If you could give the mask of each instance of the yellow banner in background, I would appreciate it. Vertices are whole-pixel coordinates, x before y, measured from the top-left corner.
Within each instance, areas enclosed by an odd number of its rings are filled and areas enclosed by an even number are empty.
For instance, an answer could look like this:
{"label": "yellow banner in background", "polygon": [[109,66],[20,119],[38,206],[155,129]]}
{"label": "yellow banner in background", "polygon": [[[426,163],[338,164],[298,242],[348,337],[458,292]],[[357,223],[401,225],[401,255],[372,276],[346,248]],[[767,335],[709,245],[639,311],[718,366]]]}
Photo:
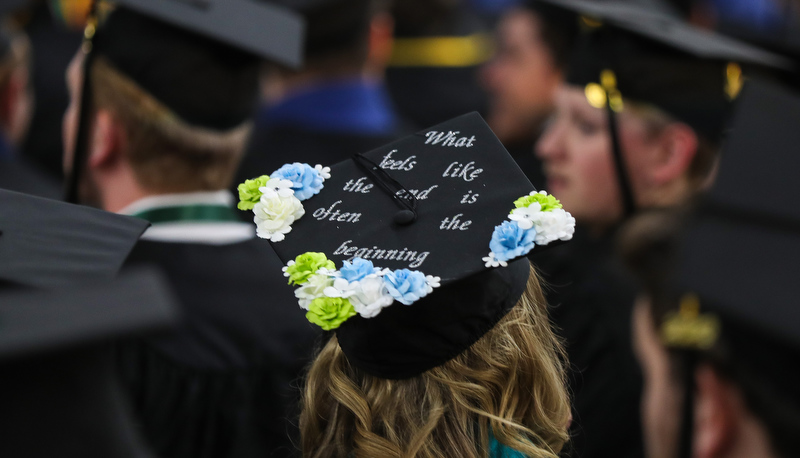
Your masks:
{"label": "yellow banner in background", "polygon": [[395,38],[389,66],[394,67],[468,67],[482,64],[492,57],[493,49],[493,41],[491,35],[482,33],[459,37],[448,36],[442,37],[406,38]]}

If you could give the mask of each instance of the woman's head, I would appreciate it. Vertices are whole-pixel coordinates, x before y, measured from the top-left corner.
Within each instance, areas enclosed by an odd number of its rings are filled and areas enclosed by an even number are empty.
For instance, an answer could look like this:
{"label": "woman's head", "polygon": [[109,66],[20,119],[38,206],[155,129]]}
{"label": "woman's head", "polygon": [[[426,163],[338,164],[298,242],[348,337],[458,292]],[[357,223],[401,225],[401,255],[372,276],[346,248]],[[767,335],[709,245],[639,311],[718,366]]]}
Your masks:
{"label": "woman's head", "polygon": [[369,375],[350,364],[334,336],[323,349],[309,370],[301,419],[302,444],[305,456],[318,457],[375,456],[388,457],[477,457],[486,455],[489,430],[501,442],[527,455],[537,457],[554,457],[564,444],[569,418],[569,404],[564,382],[563,353],[559,342],[551,330],[541,289],[535,273],[531,271],[526,291],[507,315],[474,344],[454,358],[417,376],[400,380],[390,380]]}
{"label": "woman's head", "polygon": [[[556,98],[556,113],[536,146],[537,154],[544,164],[548,190],[556,196],[578,221],[591,225],[606,226],[616,223],[623,215],[621,192],[615,170],[607,110],[591,106],[582,87],[564,84],[558,92]],[[716,149],[688,125],[677,120],[656,107],[625,100],[623,111],[617,114],[619,138],[621,149],[637,206],[641,208],[676,204],[703,187],[711,173],[716,157]]]}

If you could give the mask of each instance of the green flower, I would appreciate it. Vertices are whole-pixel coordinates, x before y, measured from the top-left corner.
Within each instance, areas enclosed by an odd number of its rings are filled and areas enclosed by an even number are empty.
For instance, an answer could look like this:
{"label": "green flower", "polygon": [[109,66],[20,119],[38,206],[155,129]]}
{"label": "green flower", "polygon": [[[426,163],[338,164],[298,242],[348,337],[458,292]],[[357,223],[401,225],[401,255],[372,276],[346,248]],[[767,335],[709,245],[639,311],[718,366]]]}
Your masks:
{"label": "green flower", "polygon": [[355,309],[348,299],[343,298],[320,297],[313,300],[310,305],[306,317],[310,322],[320,326],[324,331],[329,331],[337,328],[345,321],[356,314]]}
{"label": "green flower", "polygon": [[543,190],[520,198],[514,202],[515,208],[526,208],[533,203],[539,203],[541,206],[541,211],[546,212],[562,208],[562,204],[552,195],[547,195]]}
{"label": "green flower", "polygon": [[237,206],[240,210],[251,210],[254,208],[255,204],[259,202],[262,194],[259,188],[266,186],[269,176],[267,175],[263,175],[257,178],[245,180],[247,181],[238,185],[239,197],[240,201]]}
{"label": "green flower", "polygon": [[315,274],[319,269],[324,268],[331,270],[335,270],[335,264],[331,261],[327,259],[324,253],[312,252],[308,252],[297,256],[294,262],[290,262],[285,269],[285,273],[289,278],[289,284],[301,285],[305,283],[311,275]]}

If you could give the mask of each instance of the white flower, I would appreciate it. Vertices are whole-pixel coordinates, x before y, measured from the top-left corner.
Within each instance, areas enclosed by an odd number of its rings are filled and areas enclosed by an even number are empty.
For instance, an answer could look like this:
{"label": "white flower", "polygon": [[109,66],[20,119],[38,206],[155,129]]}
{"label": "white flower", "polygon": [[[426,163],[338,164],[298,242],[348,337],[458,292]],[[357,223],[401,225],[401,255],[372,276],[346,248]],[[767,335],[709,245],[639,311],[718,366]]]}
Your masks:
{"label": "white flower", "polygon": [[437,276],[427,275],[426,278],[427,293],[429,294],[434,290],[432,289],[436,288],[440,287],[441,283],[441,278]]}
{"label": "white flower", "polygon": [[339,277],[333,279],[332,285],[324,289],[324,296],[338,298],[348,298],[354,294],[356,289],[358,286],[358,282],[348,282],[346,279]]}
{"label": "white flower", "polygon": [[311,302],[315,299],[324,295],[324,290],[333,285],[333,279],[328,276],[329,275],[317,273],[309,277],[306,282],[295,290],[295,296],[298,298],[300,307],[304,309],[308,310]]}
{"label": "white flower", "polygon": [[319,173],[319,174],[321,178],[325,179],[329,179],[331,176],[330,171],[330,167],[323,167],[322,165],[318,164],[313,168]]}
{"label": "white flower", "polygon": [[295,260],[291,260],[282,268],[283,274],[285,277],[289,277],[290,275],[287,270],[288,270],[288,267],[293,265],[295,264]]}
{"label": "white flower", "polygon": [[516,222],[522,230],[527,230],[534,227],[534,223],[541,213],[541,205],[537,202],[533,202],[527,207],[513,209],[509,217],[509,219]]}
{"label": "white flower", "polygon": [[565,241],[571,239],[575,230],[575,220],[569,213],[562,209],[554,209],[547,212],[539,212],[533,222],[533,226],[536,231],[536,236],[535,243],[538,245],[546,245],[554,241],[559,240]]}
{"label": "white flower", "polygon": [[353,289],[354,294],[349,297],[349,299],[358,314],[365,318],[371,318],[377,316],[382,309],[392,304],[394,300],[387,290],[385,282],[382,277],[375,275],[368,275],[368,276],[356,282],[352,282],[357,286]]}
{"label": "white flower", "polygon": [[488,256],[481,259],[485,262],[485,268],[498,267],[507,267],[508,263],[505,261],[500,261],[496,259],[494,252],[490,252]]}
{"label": "white flower", "polygon": [[262,201],[264,196],[268,196],[268,198],[274,198],[275,196],[286,197],[293,196],[294,192],[292,188],[293,184],[292,181],[279,178],[273,178],[268,180],[265,186],[258,188],[262,193]]}
{"label": "white flower", "polygon": [[[258,203],[256,203],[253,209],[254,215],[254,221],[257,226],[257,235],[261,238],[268,239],[273,242],[279,242],[285,238],[285,234],[291,231],[291,226],[293,222],[303,216],[305,212],[301,202],[290,192],[288,196],[281,194],[281,190],[271,192],[265,192]],[[285,182],[292,183],[285,180],[280,180]]]}

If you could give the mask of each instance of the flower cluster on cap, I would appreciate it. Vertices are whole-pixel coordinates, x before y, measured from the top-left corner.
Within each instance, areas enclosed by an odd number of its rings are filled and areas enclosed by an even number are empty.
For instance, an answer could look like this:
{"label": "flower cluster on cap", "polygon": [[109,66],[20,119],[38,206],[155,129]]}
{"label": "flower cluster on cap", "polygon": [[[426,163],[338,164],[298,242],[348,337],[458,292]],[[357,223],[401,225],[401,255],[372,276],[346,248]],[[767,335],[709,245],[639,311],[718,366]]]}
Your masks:
{"label": "flower cluster on cap", "polygon": [[289,283],[299,287],[294,291],[300,306],[307,311],[306,318],[326,331],[335,329],[352,316],[359,315],[365,318],[373,318],[395,301],[409,305],[431,293],[433,289],[440,286],[441,278],[406,269],[391,270],[375,267],[371,261],[356,257],[349,261],[344,261],[340,269],[336,271],[334,263],[322,253],[308,252],[298,256],[283,268],[284,275],[289,278]]}
{"label": "flower cluster on cap", "polygon": [[330,177],[330,168],[319,165],[312,167],[308,164],[298,163],[286,164],[271,174],[248,180],[238,186],[239,197],[240,201],[237,206],[240,210],[252,210],[254,214],[254,221],[257,227],[257,235],[273,242],[282,241],[291,230],[292,223],[306,214],[301,201],[308,199],[319,193],[323,186],[324,181]]}
{"label": "flower cluster on cap", "polygon": [[509,214],[509,220],[495,227],[489,246],[491,251],[488,256],[483,258],[487,268],[492,267],[506,266],[509,260],[525,255],[533,249],[535,245],[546,245],[557,240],[567,241],[571,239],[575,230],[575,219],[567,212],[563,208],[559,200],[543,191],[535,191],[514,201],[515,208]]}

